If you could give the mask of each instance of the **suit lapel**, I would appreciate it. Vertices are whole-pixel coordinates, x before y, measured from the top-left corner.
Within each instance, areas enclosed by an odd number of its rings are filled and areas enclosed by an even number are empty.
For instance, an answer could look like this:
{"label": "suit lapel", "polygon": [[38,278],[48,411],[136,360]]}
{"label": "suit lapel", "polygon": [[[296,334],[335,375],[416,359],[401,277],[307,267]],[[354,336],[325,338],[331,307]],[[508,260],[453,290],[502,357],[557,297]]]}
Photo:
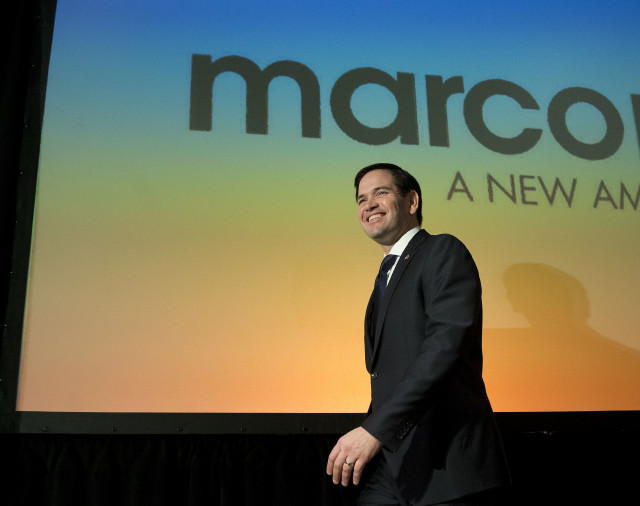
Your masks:
{"label": "suit lapel", "polygon": [[369,333],[375,330],[375,335],[373,341],[373,346],[371,352],[370,361],[367,359],[367,365],[372,367],[377,351],[384,322],[389,304],[394,292],[406,269],[419,246],[428,238],[429,234],[425,230],[420,230],[411,240],[401,255],[396,265],[384,295],[381,306],[377,312],[377,321],[373,327],[370,323],[372,301],[370,300],[367,310],[366,327],[365,333]]}
{"label": "suit lapel", "polygon": [[372,292],[367,307],[365,315],[365,362],[368,372],[372,373],[373,348],[374,329],[373,324],[373,308],[374,292]]}

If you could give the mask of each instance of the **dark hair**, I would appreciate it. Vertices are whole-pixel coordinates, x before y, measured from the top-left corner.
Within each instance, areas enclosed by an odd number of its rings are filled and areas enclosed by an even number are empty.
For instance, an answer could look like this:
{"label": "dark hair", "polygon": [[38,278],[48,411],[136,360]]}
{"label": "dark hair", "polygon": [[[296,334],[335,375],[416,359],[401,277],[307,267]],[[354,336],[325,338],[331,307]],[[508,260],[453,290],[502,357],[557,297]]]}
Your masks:
{"label": "dark hair", "polygon": [[356,193],[356,200],[358,195],[359,187],[362,178],[369,172],[376,170],[385,170],[391,173],[393,183],[398,189],[402,196],[406,196],[412,190],[416,192],[419,198],[418,207],[416,215],[419,225],[422,225],[422,199],[420,186],[415,177],[403,169],[396,165],[391,163],[376,163],[363,168],[356,174],[354,182]]}

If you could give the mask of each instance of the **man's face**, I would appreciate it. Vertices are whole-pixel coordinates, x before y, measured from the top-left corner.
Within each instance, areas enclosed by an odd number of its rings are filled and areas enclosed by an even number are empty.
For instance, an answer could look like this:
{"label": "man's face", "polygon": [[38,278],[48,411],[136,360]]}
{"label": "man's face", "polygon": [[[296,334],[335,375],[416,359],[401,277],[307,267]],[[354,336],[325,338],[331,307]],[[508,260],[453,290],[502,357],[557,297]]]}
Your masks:
{"label": "man's face", "polygon": [[386,254],[405,232],[418,225],[416,215],[419,197],[415,191],[411,191],[406,196],[402,196],[393,182],[392,173],[383,169],[378,169],[369,172],[363,176],[359,184],[357,200],[358,204],[358,216],[362,227],[366,234],[381,245]]}

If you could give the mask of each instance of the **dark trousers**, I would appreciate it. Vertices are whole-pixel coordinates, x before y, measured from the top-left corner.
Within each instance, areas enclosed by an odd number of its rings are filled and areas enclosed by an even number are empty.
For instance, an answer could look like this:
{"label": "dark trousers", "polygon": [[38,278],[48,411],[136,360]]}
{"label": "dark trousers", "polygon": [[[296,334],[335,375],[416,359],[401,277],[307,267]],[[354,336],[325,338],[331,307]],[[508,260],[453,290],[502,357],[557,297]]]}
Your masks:
{"label": "dark trousers", "polygon": [[[373,461],[369,463],[368,475],[357,500],[357,506],[413,506],[405,501],[402,497],[392,476],[383,454],[381,452]],[[451,502],[441,503],[432,506],[496,506],[499,504],[498,499],[498,493],[495,489],[459,498]]]}

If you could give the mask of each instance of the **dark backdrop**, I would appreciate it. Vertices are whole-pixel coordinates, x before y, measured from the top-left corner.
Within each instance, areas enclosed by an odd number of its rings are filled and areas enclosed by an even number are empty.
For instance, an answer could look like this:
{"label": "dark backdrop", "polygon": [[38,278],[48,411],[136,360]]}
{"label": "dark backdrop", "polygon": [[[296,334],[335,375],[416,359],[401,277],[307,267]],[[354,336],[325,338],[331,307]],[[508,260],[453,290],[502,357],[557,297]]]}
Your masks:
{"label": "dark backdrop", "polygon": [[[324,472],[325,461],[340,431],[302,434],[284,429],[283,433],[217,434],[215,429],[194,433],[164,434],[138,426],[134,434],[96,433],[82,425],[25,427],[15,409],[15,397],[34,193],[47,67],[56,0],[11,0],[3,5],[0,27],[0,309],[3,320],[0,360],[0,504],[7,506],[38,505],[168,505],[352,505],[353,490],[333,486]],[[514,485],[506,494],[502,503],[511,505],[594,504],[625,504],[636,501],[639,494],[637,480],[640,475],[640,432],[638,413],[516,414],[497,414],[511,466]]]}
{"label": "dark backdrop", "polygon": [[[44,505],[59,506],[156,506],[199,505],[347,506],[353,504],[353,490],[334,486],[324,472],[325,460],[338,435],[83,435],[1,434],[0,465],[7,466],[0,474],[0,503],[6,506]],[[504,439],[512,470],[514,484],[502,500],[504,505],[598,505],[636,504],[638,495],[640,437],[637,431],[603,430],[579,430],[548,433],[504,432]]]}

